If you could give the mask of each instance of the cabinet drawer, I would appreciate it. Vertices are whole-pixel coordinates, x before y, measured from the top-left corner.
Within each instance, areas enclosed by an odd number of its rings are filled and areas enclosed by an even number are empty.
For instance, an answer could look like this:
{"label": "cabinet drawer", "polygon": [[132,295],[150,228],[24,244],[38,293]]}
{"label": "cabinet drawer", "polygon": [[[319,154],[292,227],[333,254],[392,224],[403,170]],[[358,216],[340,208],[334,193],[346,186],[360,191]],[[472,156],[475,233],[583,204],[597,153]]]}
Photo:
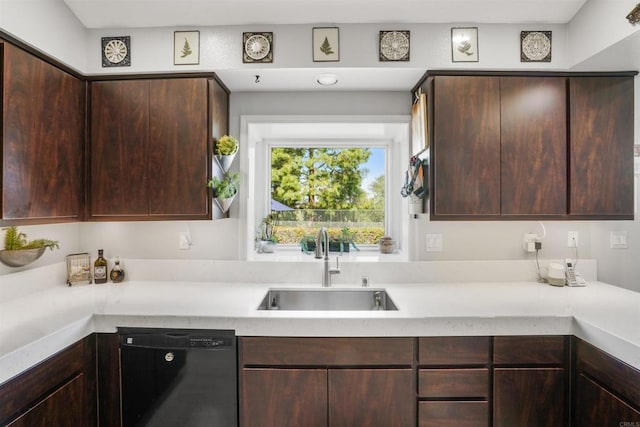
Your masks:
{"label": "cabinet drawer", "polygon": [[420,369],[419,374],[419,397],[436,398],[488,398],[489,373],[488,369]]}
{"label": "cabinet drawer", "polygon": [[481,364],[487,364],[489,360],[490,337],[423,337],[419,339],[419,363],[422,365],[458,365]]}
{"label": "cabinet drawer", "polygon": [[364,366],[387,365],[404,365],[411,366],[414,359],[414,340],[410,338],[314,338],[282,337],[241,337],[240,342],[241,365],[282,366],[294,366],[298,365],[313,366],[328,366],[345,365]]}
{"label": "cabinet drawer", "polygon": [[469,402],[457,401],[453,402],[449,401],[440,401],[436,402],[419,402],[419,427],[488,427],[489,410],[487,401]]}
{"label": "cabinet drawer", "polygon": [[494,364],[560,364],[564,363],[565,355],[565,337],[561,336],[519,336],[515,337],[494,337]]}

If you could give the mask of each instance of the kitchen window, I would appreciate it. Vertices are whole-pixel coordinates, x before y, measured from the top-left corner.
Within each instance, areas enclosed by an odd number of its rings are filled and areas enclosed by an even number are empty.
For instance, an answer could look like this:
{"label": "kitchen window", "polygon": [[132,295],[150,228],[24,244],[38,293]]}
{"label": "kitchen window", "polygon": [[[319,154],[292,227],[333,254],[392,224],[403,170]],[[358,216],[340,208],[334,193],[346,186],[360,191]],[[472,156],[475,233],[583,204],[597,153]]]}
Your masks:
{"label": "kitchen window", "polygon": [[[315,237],[320,226],[326,226],[339,241],[342,236],[352,238],[357,249],[350,245],[350,251],[343,250],[342,259],[378,256],[377,239],[382,236],[393,236],[399,250],[398,258],[405,259],[408,236],[407,226],[408,208],[400,193],[403,170],[401,159],[408,159],[408,117],[378,118],[334,118],[328,123],[326,117],[272,117],[242,116],[241,121],[241,137],[246,142],[246,153],[241,159],[241,169],[246,171],[250,188],[242,187],[247,194],[247,202],[241,206],[241,217],[246,216],[245,242],[246,258],[256,260],[314,258],[305,255],[301,243],[303,236]],[[278,242],[274,254],[256,253],[256,238],[264,233],[263,219],[269,216],[273,221]],[[336,159],[340,157],[352,157],[342,163],[362,161],[358,168],[360,175],[356,176],[353,169],[348,172],[342,171],[340,162],[326,163],[328,158]],[[330,180],[332,174],[346,179],[359,180],[360,207],[355,206],[358,191],[352,186],[348,188]],[[377,200],[381,209],[359,209],[373,204],[381,192],[384,200]],[[309,181],[322,181],[317,187],[309,187]],[[324,187],[327,194],[309,194]],[[293,174],[282,169],[299,168]],[[313,175],[312,168],[322,168],[318,174]],[[378,189],[370,188],[376,178]],[[334,193],[351,191],[338,197]],[[287,191],[298,193],[286,195]]]}

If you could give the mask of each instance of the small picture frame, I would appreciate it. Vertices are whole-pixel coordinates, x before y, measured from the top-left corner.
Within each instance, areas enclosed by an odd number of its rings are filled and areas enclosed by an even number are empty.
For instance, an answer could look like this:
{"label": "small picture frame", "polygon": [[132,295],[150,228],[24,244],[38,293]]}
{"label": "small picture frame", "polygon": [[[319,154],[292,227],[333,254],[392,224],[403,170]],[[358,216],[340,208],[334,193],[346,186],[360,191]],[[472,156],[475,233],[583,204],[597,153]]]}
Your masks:
{"label": "small picture frame", "polygon": [[551,62],[552,48],[552,31],[521,31],[520,36],[520,58],[521,62]]}
{"label": "small picture frame", "polygon": [[451,32],[452,62],[479,62],[478,41],[478,27],[468,27],[464,28],[458,27],[452,27]]}
{"label": "small picture frame", "polygon": [[273,32],[243,32],[243,63],[273,63],[273,52],[274,36]]}
{"label": "small picture frame", "polygon": [[396,61],[403,61],[408,62],[410,59],[410,31],[406,30],[396,30],[392,31],[379,31],[379,62]]}
{"label": "small picture frame", "polygon": [[339,62],[339,27],[314,27],[312,31],[313,59],[314,62]]}
{"label": "small picture frame", "polygon": [[174,65],[198,65],[200,61],[199,52],[199,47],[200,31],[174,31]]}

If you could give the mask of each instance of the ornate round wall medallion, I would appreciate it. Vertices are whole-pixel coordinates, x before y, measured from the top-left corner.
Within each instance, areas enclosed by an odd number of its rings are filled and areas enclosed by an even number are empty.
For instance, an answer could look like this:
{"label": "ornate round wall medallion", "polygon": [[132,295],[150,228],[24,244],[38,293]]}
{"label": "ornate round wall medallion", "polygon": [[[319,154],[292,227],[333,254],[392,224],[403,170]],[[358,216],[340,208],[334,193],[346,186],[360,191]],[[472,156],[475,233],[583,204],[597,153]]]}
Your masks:
{"label": "ornate round wall medallion", "polygon": [[102,66],[107,67],[130,66],[130,58],[131,54],[130,47],[130,36],[122,36],[120,37],[102,37]]}
{"label": "ornate round wall medallion", "polygon": [[551,40],[552,31],[521,31],[521,62],[551,62],[552,43]]}
{"label": "ornate round wall medallion", "polygon": [[243,62],[272,62],[273,60],[272,49],[273,33],[243,33]]}
{"label": "ornate round wall medallion", "polygon": [[380,31],[379,50],[379,61],[409,61],[410,51],[410,31]]}

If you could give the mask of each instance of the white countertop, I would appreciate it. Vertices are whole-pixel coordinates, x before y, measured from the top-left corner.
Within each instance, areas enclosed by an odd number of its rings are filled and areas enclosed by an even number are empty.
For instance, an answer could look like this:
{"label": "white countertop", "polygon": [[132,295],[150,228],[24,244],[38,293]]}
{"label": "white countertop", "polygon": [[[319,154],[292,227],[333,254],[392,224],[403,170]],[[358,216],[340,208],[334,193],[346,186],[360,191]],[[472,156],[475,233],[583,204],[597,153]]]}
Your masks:
{"label": "white countertop", "polygon": [[[448,283],[398,283],[374,286],[386,288],[399,311],[258,311],[257,307],[269,287],[302,287],[319,288],[314,284],[271,284],[182,281],[134,280],[119,284],[67,286],[63,284],[44,287],[34,292],[0,299],[0,384],[92,332],[115,332],[118,326],[232,329],[240,336],[449,336],[496,335],[576,335],[640,370],[640,293],[594,281],[581,288],[556,287],[529,281],[490,283],[486,282]],[[341,288],[354,286],[336,285]]]}

